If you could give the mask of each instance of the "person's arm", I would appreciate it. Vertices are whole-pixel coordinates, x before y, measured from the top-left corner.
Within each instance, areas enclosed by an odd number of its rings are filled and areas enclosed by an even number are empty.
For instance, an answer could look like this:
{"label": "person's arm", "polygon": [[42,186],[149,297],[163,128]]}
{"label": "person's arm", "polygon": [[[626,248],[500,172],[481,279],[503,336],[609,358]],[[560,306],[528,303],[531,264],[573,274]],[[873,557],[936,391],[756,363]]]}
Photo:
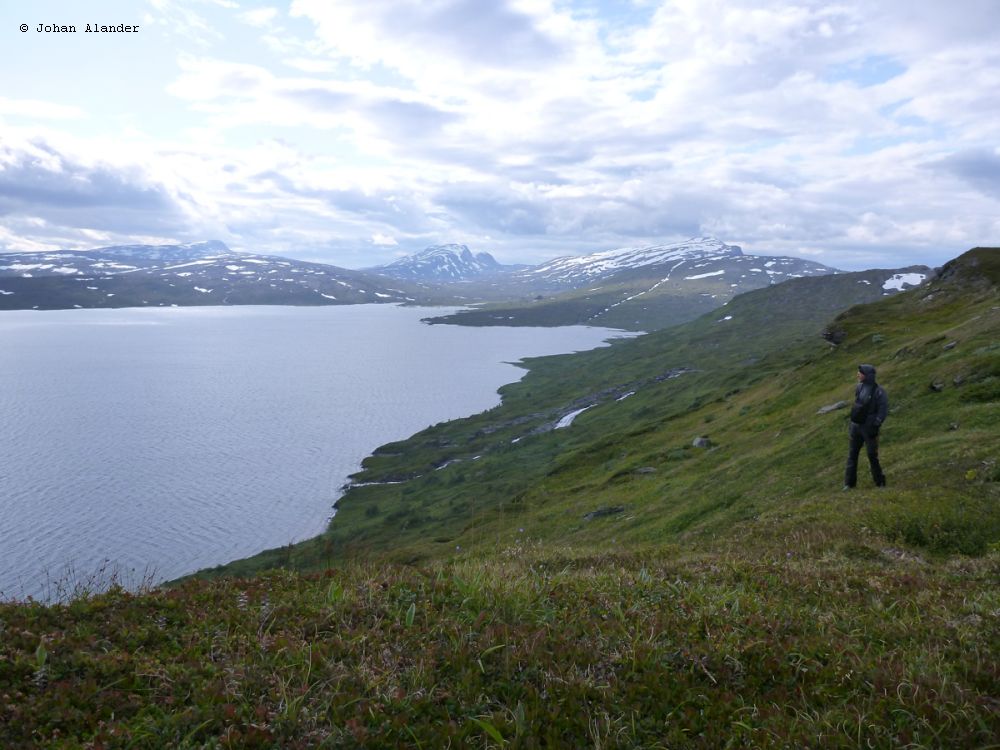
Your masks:
{"label": "person's arm", "polygon": [[876,409],[874,423],[876,429],[880,428],[887,417],[888,413],[888,398],[886,393],[880,386],[876,391],[875,397],[876,399]]}

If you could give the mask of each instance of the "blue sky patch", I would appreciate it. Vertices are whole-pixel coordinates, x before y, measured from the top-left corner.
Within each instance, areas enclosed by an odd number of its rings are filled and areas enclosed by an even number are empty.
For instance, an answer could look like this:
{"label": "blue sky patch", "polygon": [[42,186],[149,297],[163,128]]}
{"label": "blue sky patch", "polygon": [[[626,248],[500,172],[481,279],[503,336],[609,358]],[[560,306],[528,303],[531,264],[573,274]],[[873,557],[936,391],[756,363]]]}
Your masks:
{"label": "blue sky patch", "polygon": [[863,88],[881,84],[899,76],[906,72],[907,68],[893,58],[879,55],[874,55],[829,67],[823,77],[830,82],[852,82]]}

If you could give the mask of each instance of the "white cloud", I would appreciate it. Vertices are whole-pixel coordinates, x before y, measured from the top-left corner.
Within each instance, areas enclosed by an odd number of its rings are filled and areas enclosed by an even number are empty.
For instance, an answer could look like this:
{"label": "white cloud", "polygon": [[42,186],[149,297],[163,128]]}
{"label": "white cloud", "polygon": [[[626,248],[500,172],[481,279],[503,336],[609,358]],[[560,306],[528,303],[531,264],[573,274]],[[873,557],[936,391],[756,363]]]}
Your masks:
{"label": "white cloud", "polygon": [[[37,169],[74,168],[80,176],[159,186],[166,211],[188,234],[212,232],[234,244],[316,254],[343,265],[370,265],[398,249],[412,250],[446,237],[488,242],[505,260],[531,262],[549,256],[712,232],[753,252],[815,253],[820,261],[841,267],[939,262],[973,244],[995,244],[1000,212],[995,129],[1000,99],[987,95],[1000,87],[1000,6],[985,0],[968,0],[962,10],[925,0],[862,2],[711,0],[584,5],[550,0],[384,0],[293,0],[288,7],[228,8],[226,15],[244,37],[281,21],[257,47],[225,47],[228,30],[202,3],[153,0],[154,12],[212,43],[212,49],[179,56],[177,74],[160,106],[184,111],[186,127],[167,138],[138,134],[67,139],[50,129],[43,137],[56,153],[36,153]],[[55,119],[65,135],[84,112],[71,103],[0,99],[0,113],[21,107],[25,117]],[[45,217],[48,231],[74,232],[72,211],[55,216],[34,209],[22,189],[17,215]],[[93,154],[110,154],[102,168],[86,160]],[[17,231],[29,238],[36,229],[21,221]]]}
{"label": "white cloud", "polygon": [[[202,46],[208,46],[223,38],[223,34],[204,14],[194,9],[202,3],[192,3],[185,0],[147,0],[150,9],[143,17],[143,26],[148,30],[158,27],[168,34],[180,40],[192,41]],[[212,3],[223,8],[233,9],[237,4],[221,0]]]}
{"label": "white cloud", "polygon": [[390,235],[379,233],[374,233],[370,241],[375,245],[387,247],[398,246],[398,243],[395,238]]}
{"label": "white cloud", "polygon": [[316,74],[331,73],[335,72],[339,67],[337,63],[329,60],[321,59],[313,59],[297,57],[295,58],[288,58],[283,61],[285,65],[302,71],[308,73]]}
{"label": "white cloud", "polygon": [[272,7],[262,7],[240,13],[239,18],[246,23],[252,26],[263,28],[271,26],[279,14],[279,9]]}
{"label": "white cloud", "polygon": [[540,23],[551,10],[517,6],[504,0],[483,3],[478,0],[454,0],[375,2],[348,0],[332,3],[321,0],[293,0],[290,10],[290,16],[308,18],[316,25],[318,38],[335,54],[349,58],[361,66],[383,64],[414,78],[431,73],[451,79],[459,79],[484,68],[506,72],[515,67],[537,71],[537,65],[558,59],[566,52],[557,30]]}
{"label": "white cloud", "polygon": [[0,97],[0,115],[9,115],[41,119],[82,119],[87,115],[80,107],[30,99],[15,99]]}

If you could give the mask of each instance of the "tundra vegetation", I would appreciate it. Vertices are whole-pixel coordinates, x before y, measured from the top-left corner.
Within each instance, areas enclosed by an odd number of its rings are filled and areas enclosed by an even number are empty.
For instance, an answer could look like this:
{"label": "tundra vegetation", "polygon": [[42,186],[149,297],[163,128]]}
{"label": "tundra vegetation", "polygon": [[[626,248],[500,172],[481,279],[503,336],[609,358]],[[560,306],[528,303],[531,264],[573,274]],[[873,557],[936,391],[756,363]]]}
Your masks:
{"label": "tundra vegetation", "polygon": [[[1000,721],[1000,250],[976,249],[951,262],[928,285],[876,302],[851,307],[851,275],[802,279],[752,292],[695,321],[592,352],[533,360],[523,381],[505,388],[503,405],[474,417],[438,425],[373,454],[344,496],[326,534],[163,587],[135,593],[116,586],[55,604],[0,603],[0,745],[7,747],[803,747],[996,747]],[[855,492],[841,492],[848,409],[822,409],[850,397],[857,363],[874,362],[892,403],[881,447],[890,486],[877,490],[863,473]],[[562,416],[585,407],[569,427],[552,429]]]}

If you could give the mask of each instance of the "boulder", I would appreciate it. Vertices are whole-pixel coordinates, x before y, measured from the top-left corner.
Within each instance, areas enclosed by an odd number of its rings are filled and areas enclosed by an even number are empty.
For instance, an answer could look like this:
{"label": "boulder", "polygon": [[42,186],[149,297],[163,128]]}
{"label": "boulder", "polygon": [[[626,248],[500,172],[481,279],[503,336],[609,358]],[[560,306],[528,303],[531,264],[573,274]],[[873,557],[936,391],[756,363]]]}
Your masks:
{"label": "boulder", "polygon": [[692,446],[698,448],[710,448],[714,445],[707,436],[699,436],[692,441]]}
{"label": "boulder", "polygon": [[822,337],[833,345],[838,345],[846,339],[847,335],[846,331],[841,328],[826,328],[821,334]]}

